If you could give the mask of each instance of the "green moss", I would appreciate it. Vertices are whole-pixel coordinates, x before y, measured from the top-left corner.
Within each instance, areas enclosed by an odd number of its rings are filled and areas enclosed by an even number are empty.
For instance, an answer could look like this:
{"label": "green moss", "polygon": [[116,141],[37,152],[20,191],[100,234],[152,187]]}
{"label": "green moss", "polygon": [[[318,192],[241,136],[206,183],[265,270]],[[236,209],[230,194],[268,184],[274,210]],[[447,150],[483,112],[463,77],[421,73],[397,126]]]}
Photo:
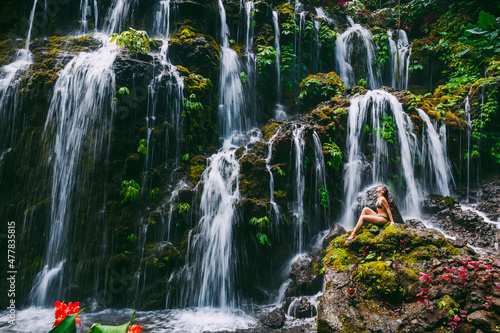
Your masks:
{"label": "green moss", "polygon": [[364,284],[367,291],[368,296],[376,294],[391,294],[399,290],[399,283],[396,274],[392,274],[390,271],[390,266],[386,262],[380,261],[374,261],[357,266],[358,270],[355,279]]}
{"label": "green moss", "polygon": [[188,176],[189,180],[196,184],[200,181],[201,177],[202,174],[206,167],[206,157],[202,155],[194,156],[191,160],[191,164],[189,168],[189,171]]}
{"label": "green moss", "polygon": [[423,260],[431,260],[435,257],[438,252],[438,250],[436,246],[432,245],[428,245],[424,246],[420,246],[414,249],[408,254],[404,256],[403,255],[403,260],[409,263],[410,264],[414,264],[419,262]]}
{"label": "green moss", "polygon": [[300,91],[299,98],[306,103],[313,104],[328,100],[341,94],[345,88],[345,85],[342,79],[334,72],[328,73],[320,73],[308,75],[300,84]]}
{"label": "green moss", "polygon": [[275,123],[272,123],[263,127],[262,126],[261,132],[263,135],[266,141],[269,141],[270,139],[276,132],[279,128],[279,124]]}
{"label": "green moss", "polygon": [[276,7],[275,9],[282,13],[287,15],[294,14],[294,5],[290,3],[285,3]]}
{"label": "green moss", "polygon": [[350,255],[345,249],[339,248],[330,248],[326,254],[324,258],[324,268],[332,268],[340,272],[345,272],[348,266],[354,262],[355,260],[352,255]]}

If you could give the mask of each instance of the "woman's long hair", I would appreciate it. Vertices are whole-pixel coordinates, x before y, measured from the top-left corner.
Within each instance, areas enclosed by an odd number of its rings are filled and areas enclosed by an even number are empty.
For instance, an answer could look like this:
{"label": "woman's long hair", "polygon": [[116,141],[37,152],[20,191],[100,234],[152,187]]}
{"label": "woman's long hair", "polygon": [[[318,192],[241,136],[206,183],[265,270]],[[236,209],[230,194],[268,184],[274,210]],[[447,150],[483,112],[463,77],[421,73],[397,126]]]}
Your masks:
{"label": "woman's long hair", "polygon": [[383,195],[388,202],[389,202],[389,197],[388,195],[389,191],[387,187],[384,185],[379,186],[382,188],[384,192],[383,191]]}

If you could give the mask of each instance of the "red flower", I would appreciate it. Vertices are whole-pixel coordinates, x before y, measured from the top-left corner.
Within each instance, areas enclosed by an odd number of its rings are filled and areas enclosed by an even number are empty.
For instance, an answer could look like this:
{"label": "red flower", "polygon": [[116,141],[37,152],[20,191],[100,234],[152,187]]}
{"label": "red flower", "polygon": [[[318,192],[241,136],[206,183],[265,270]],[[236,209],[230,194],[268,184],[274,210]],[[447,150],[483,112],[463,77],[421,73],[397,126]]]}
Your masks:
{"label": "red flower", "polygon": [[142,326],[138,325],[134,325],[130,326],[128,332],[126,333],[140,333],[142,329]]}
{"label": "red flower", "polygon": [[[69,315],[78,313],[80,310],[79,306],[79,302],[74,302],[76,303],[71,302],[67,305],[63,302],[56,301],[54,305],[55,305],[56,311],[55,309],[55,314],[56,320],[53,326],[57,325],[62,321]],[[80,315],[77,315],[75,319],[75,324],[79,324],[81,328]]]}

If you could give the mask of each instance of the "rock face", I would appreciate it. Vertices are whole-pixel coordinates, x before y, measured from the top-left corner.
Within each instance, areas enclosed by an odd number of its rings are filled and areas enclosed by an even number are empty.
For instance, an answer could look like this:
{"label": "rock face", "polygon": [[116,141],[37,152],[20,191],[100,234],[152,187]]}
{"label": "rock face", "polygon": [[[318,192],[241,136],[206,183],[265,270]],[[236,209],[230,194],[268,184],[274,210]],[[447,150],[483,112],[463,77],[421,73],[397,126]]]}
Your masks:
{"label": "rock face", "polygon": [[[356,207],[354,208],[354,212],[355,216],[360,216],[361,212],[364,207],[368,207],[376,212],[377,210],[375,204],[378,197],[376,190],[380,185],[372,187],[365,192],[356,199],[357,203]],[[402,224],[405,223],[401,215],[397,206],[393,195],[389,192],[388,196],[389,198],[388,202],[394,222]]]}
{"label": "rock face", "polygon": [[494,313],[495,305],[500,298],[500,262],[497,257],[476,254],[473,250],[458,243],[456,247],[446,240],[442,234],[433,229],[394,225],[385,227],[377,236],[372,235],[367,227],[362,228],[360,234],[350,243],[345,243],[346,235],[336,238],[328,248],[325,258],[325,290],[318,305],[317,332],[437,332],[441,326],[452,330],[455,325],[463,325],[463,332],[494,332],[493,328],[500,324],[500,317]]}
{"label": "rock face", "polygon": [[286,292],[286,296],[313,295],[321,290],[322,282],[322,276],[320,273],[321,265],[319,260],[307,255],[305,255],[298,258],[291,266],[291,270],[289,274],[289,277],[292,281]]}
{"label": "rock face", "polygon": [[261,319],[262,323],[266,326],[273,329],[278,329],[283,327],[286,320],[285,311],[281,308],[276,308]]}

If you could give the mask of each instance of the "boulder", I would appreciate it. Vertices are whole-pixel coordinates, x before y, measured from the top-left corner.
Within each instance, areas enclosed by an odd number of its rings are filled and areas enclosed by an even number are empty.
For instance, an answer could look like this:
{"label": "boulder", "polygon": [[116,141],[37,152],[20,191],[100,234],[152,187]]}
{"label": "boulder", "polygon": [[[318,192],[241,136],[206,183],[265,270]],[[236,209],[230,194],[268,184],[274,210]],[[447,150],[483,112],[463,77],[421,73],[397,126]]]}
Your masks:
{"label": "boulder", "polygon": [[326,248],[330,243],[333,240],[337,237],[347,232],[344,227],[339,224],[335,223],[331,228],[327,235],[323,238],[322,244],[323,248]]}
{"label": "boulder", "polygon": [[[375,236],[368,227],[362,227],[358,236],[351,242],[346,242],[347,235],[340,236],[336,242],[327,247],[324,260],[325,278],[325,287],[323,295],[319,297],[317,324],[317,332],[433,332],[452,319],[449,314],[452,309],[460,316],[461,324],[472,332],[479,330],[488,332],[499,323],[498,317],[494,312],[497,307],[497,289],[500,296],[500,269],[497,256],[479,255],[468,247],[459,242],[457,248],[437,230],[426,228],[418,221],[411,221],[418,228],[408,225],[383,225]],[[487,296],[491,296],[491,305],[484,306]],[[466,321],[466,314],[470,314]]]}
{"label": "boulder", "polygon": [[302,298],[298,298],[293,301],[290,305],[288,312],[288,315],[299,319],[309,318],[313,317],[317,315],[317,311],[313,304],[311,304],[307,298],[303,297]]}
{"label": "boulder", "polygon": [[265,315],[265,316],[261,318],[261,322],[266,326],[272,329],[279,329],[283,327],[285,323],[286,319],[285,313],[283,309],[281,308],[277,308],[272,311]]}
{"label": "boulder", "polygon": [[320,260],[319,260],[308,255],[304,255],[299,257],[296,261],[292,263],[289,277],[292,281],[286,291],[286,295],[289,296],[314,295],[321,290],[323,278],[320,273],[321,265]]}
{"label": "boulder", "polygon": [[422,212],[429,214],[434,214],[439,212],[447,208],[452,208],[458,205],[455,199],[449,196],[444,197],[444,196],[437,194],[430,194],[424,198],[423,203]]}

